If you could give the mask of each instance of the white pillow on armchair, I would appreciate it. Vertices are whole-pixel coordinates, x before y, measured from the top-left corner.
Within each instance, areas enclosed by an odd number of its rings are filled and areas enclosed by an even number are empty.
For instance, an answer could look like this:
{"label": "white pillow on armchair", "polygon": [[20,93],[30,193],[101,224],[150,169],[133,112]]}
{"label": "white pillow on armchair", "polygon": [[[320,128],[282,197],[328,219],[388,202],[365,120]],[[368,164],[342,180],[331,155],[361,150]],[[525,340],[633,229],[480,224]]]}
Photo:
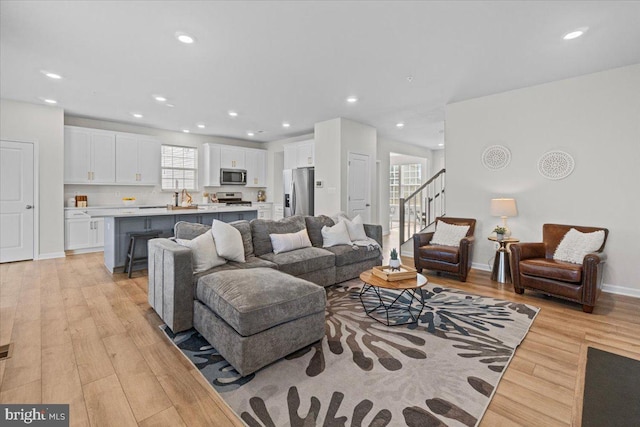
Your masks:
{"label": "white pillow on armchair", "polygon": [[553,254],[553,259],[578,264],[582,264],[585,256],[589,253],[596,252],[603,244],[605,236],[605,232],[600,230],[589,233],[583,233],[572,227],[565,235]]}
{"label": "white pillow on armchair", "polygon": [[460,241],[462,239],[466,236],[470,226],[468,225],[460,225],[450,224],[440,220],[436,224],[436,230],[430,242],[433,245],[437,245],[459,247]]}

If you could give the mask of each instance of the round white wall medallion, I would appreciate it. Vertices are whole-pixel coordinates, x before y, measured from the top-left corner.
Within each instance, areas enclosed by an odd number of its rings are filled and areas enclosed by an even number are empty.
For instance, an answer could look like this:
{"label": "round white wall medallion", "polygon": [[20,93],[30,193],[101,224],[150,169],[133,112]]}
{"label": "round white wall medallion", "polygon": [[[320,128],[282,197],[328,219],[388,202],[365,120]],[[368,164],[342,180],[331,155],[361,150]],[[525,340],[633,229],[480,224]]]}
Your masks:
{"label": "round white wall medallion", "polygon": [[549,151],[541,156],[538,162],[538,167],[539,173],[547,179],[556,180],[563,179],[570,175],[574,169],[575,163],[573,157],[568,153],[561,151]]}
{"label": "round white wall medallion", "polygon": [[498,170],[503,169],[509,164],[511,159],[511,155],[510,151],[507,147],[500,145],[494,145],[486,148],[482,155],[482,163],[484,167],[490,170]]}

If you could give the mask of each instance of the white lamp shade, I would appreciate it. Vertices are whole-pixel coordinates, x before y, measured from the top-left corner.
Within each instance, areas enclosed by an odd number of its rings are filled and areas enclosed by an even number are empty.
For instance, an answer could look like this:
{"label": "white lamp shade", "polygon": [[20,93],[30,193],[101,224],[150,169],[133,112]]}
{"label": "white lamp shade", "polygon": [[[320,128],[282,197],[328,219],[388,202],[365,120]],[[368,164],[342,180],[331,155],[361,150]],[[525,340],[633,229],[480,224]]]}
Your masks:
{"label": "white lamp shade", "polygon": [[492,216],[505,217],[512,217],[517,216],[517,211],[515,199],[511,198],[498,198],[491,200],[490,213]]}

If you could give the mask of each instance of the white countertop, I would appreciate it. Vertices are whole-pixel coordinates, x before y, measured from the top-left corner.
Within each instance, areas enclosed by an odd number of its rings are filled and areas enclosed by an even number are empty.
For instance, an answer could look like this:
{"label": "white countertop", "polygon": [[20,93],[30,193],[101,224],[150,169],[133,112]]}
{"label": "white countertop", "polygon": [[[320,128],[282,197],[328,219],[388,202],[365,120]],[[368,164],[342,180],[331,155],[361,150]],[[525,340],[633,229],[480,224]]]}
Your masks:
{"label": "white countertop", "polygon": [[199,206],[198,209],[187,209],[171,210],[164,207],[153,207],[140,209],[139,207],[119,207],[118,209],[98,208],[86,209],[88,208],[75,208],[86,211],[87,216],[94,218],[101,217],[136,217],[159,216],[189,215],[224,212],[233,212],[256,211],[256,207],[242,206],[222,206],[208,205],[206,206]]}

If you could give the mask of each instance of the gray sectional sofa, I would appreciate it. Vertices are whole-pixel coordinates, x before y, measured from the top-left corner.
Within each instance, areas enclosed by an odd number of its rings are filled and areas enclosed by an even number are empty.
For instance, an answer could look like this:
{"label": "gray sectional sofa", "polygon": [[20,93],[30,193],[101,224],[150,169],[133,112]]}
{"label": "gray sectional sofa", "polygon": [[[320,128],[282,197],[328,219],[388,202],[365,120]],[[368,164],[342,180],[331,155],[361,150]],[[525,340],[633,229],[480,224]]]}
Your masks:
{"label": "gray sectional sofa", "polygon": [[[240,221],[229,223],[241,233],[246,263],[230,262],[203,272],[193,273],[191,249],[165,238],[150,240],[148,245],[149,269],[149,303],[175,334],[194,326],[241,375],[245,376],[295,351],[321,339],[324,335],[324,323],[326,296],[323,287],[357,277],[362,272],[382,263],[382,230],[380,225],[364,225],[366,235],[376,241],[380,247],[343,245],[323,248],[322,226],[334,226],[334,220],[325,216],[311,217],[295,216],[278,221],[264,220]],[[275,254],[269,235],[294,233],[306,228],[312,246]],[[210,230],[210,226],[179,221],[175,226],[175,238],[190,240]]]}
{"label": "gray sectional sofa", "polygon": [[[357,277],[362,272],[382,263],[381,249],[368,250],[364,247],[353,247],[349,245],[340,245],[324,249],[321,230],[324,225],[333,226],[334,222],[330,217],[322,216],[294,216],[277,221],[256,219],[251,221],[238,221],[229,223],[240,231],[243,241],[246,263],[230,262],[201,273],[193,273],[190,249],[180,245],[171,239],[162,238],[149,240],[149,303],[166,323],[176,333],[193,327],[194,301],[196,297],[196,289],[201,278],[223,271],[238,269],[271,268],[322,286],[327,286]],[[274,255],[269,234],[279,234],[296,232],[306,227],[312,246]],[[184,222],[178,222],[175,227],[175,237],[181,239],[192,239],[209,230],[210,226]],[[364,224],[365,233],[382,247],[382,229],[380,225]]]}

